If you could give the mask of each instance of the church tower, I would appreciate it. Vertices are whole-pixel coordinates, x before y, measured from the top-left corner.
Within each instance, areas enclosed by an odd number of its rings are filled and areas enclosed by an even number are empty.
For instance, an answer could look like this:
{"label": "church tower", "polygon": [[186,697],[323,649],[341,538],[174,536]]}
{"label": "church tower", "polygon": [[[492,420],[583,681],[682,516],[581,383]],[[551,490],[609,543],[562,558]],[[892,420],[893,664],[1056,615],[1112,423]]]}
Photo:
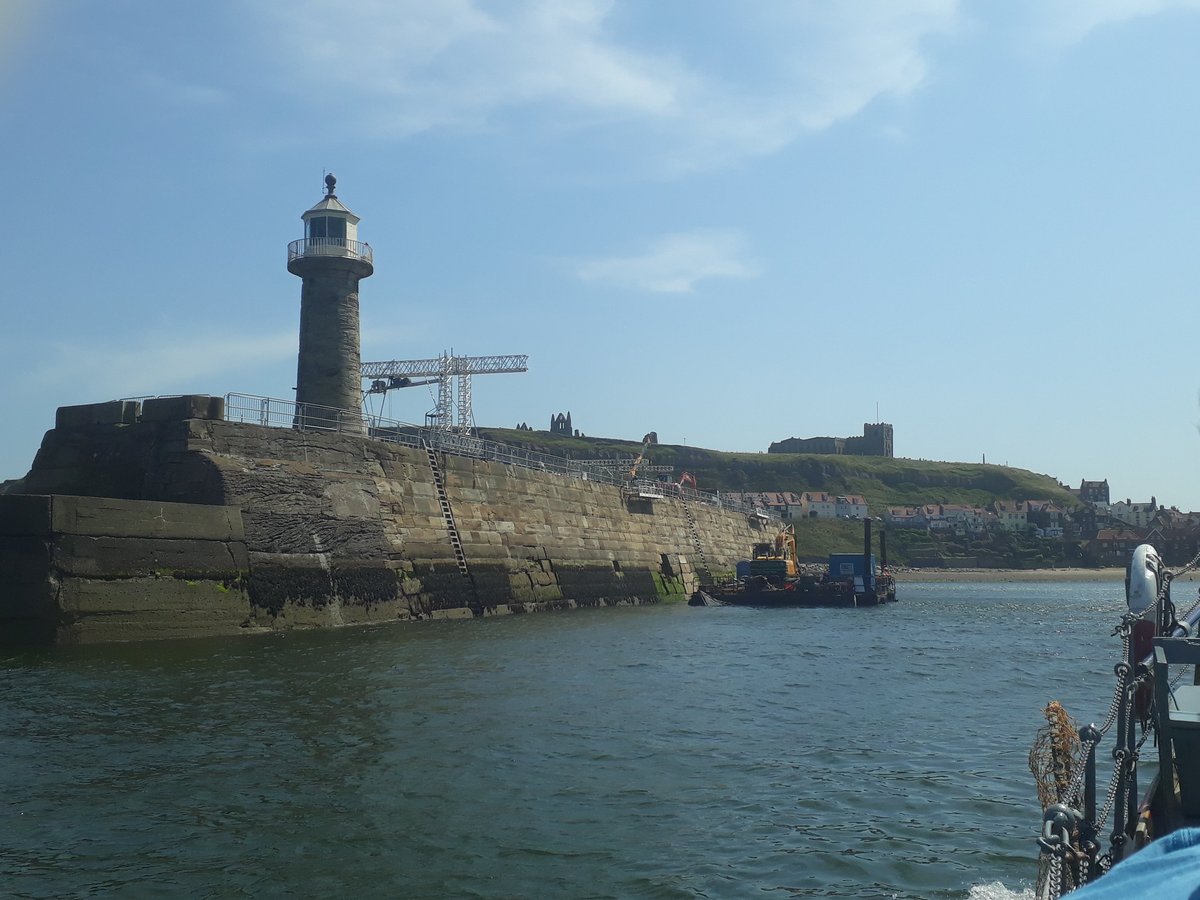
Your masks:
{"label": "church tower", "polygon": [[[336,179],[331,173],[325,177],[326,196],[302,215],[306,237],[288,244],[288,272],[303,278],[296,391],[297,419],[310,426],[335,427],[339,419],[341,430],[363,432],[362,411],[359,299],[359,280],[373,274],[373,258],[370,246],[357,240],[359,218],[340,202],[335,193]],[[340,416],[327,409],[347,411]]]}

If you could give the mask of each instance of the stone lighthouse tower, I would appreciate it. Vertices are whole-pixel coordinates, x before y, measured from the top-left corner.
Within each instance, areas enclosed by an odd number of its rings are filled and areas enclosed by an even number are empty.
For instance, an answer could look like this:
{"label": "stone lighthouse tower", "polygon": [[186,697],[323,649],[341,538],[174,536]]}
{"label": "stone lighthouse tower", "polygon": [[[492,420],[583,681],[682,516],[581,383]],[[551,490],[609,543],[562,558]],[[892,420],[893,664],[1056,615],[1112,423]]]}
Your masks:
{"label": "stone lighthouse tower", "polygon": [[335,193],[336,179],[331,173],[325,177],[326,196],[302,215],[306,237],[288,244],[288,271],[303,278],[296,392],[298,424],[362,432],[361,356],[360,351],[359,280],[374,273],[371,246],[358,240],[357,226],[360,219],[339,201]]}

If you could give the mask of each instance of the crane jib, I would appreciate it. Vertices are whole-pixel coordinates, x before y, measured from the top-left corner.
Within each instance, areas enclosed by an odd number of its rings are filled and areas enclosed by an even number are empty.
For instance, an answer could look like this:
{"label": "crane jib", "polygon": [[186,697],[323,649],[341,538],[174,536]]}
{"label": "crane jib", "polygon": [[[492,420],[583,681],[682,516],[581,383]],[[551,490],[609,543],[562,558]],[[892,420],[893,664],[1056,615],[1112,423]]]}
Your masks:
{"label": "crane jib", "polygon": [[363,363],[361,367],[362,378],[379,379],[395,377],[434,376],[447,375],[451,376],[495,373],[528,372],[528,355],[464,356],[447,355],[430,359],[410,360],[397,360]]}

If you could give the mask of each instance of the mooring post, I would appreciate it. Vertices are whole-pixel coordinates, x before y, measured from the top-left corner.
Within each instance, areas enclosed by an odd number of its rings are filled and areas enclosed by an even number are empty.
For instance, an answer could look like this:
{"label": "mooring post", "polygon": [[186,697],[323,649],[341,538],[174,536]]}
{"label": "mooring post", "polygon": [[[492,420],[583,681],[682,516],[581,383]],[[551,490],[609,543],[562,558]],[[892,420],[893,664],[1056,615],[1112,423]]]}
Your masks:
{"label": "mooring post", "polygon": [[864,517],[864,547],[863,570],[863,586],[866,593],[873,594],[875,590],[875,574],[871,559],[872,554],[871,531],[871,521],[869,517]]}

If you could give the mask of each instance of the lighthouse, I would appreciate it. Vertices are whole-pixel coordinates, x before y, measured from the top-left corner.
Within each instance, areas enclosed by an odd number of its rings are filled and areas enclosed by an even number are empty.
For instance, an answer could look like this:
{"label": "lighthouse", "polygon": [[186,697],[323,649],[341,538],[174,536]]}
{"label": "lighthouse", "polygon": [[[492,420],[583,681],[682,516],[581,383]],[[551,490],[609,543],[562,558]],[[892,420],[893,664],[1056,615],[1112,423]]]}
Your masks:
{"label": "lighthouse", "polygon": [[358,218],[335,196],[336,178],[331,173],[325,177],[326,193],[320,202],[302,214],[305,237],[288,244],[288,271],[304,280],[302,290],[296,396],[296,424],[360,432],[364,430],[362,415],[359,291],[360,280],[374,273],[371,246],[358,240]]}

